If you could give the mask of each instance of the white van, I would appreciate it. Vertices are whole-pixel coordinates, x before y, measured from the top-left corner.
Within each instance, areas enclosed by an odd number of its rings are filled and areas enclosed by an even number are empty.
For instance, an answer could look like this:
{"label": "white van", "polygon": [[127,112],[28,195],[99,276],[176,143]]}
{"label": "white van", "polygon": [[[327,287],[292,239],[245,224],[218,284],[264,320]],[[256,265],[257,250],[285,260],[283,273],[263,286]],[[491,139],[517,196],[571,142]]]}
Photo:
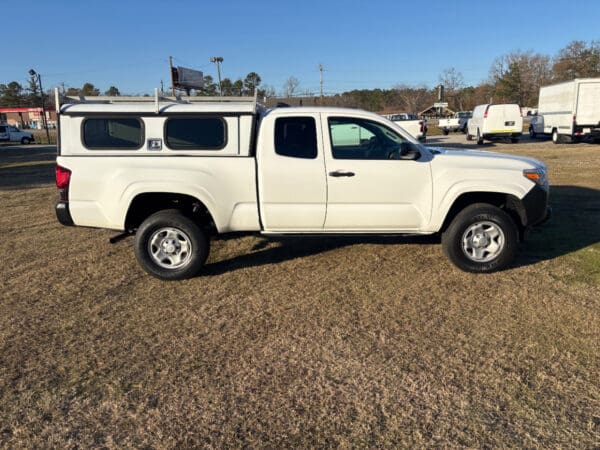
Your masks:
{"label": "white van", "polygon": [[520,107],[516,104],[485,104],[474,107],[472,118],[468,120],[466,137],[469,142],[475,136],[478,145],[482,145],[484,140],[490,140],[509,139],[513,143],[517,143],[522,134],[523,120]]}

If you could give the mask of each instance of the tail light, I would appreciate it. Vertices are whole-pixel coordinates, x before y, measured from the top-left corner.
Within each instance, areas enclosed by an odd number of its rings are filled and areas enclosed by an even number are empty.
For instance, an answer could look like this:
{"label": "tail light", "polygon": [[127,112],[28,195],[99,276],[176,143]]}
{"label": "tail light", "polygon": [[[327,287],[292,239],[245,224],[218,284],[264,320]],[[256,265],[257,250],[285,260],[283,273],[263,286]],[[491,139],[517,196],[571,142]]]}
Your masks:
{"label": "tail light", "polygon": [[424,121],[419,121],[420,131],[421,132],[425,131],[424,130]]}
{"label": "tail light", "polygon": [[488,117],[488,113],[487,109],[484,113],[484,118],[487,118]]}
{"label": "tail light", "polygon": [[576,116],[574,113],[573,117],[573,121],[575,124],[576,120]]}
{"label": "tail light", "polygon": [[56,184],[59,191],[60,201],[68,201],[68,191],[70,180],[71,174],[71,170],[58,165],[56,167]]}

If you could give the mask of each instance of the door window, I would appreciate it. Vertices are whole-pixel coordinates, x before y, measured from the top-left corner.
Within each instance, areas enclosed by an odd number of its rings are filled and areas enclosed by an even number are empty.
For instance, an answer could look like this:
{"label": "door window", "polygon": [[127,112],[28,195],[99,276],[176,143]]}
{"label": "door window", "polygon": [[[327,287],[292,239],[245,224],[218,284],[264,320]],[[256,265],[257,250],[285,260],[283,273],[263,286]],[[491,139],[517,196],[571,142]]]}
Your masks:
{"label": "door window", "polygon": [[333,159],[354,159],[367,160],[400,159],[402,155],[412,150],[418,151],[417,147],[392,130],[381,124],[366,119],[342,117],[344,118],[328,118]]}
{"label": "door window", "polygon": [[316,159],[318,150],[317,147],[316,124],[314,118],[310,117],[288,117],[276,119],[275,126],[275,150],[276,154],[289,157],[308,159]]}

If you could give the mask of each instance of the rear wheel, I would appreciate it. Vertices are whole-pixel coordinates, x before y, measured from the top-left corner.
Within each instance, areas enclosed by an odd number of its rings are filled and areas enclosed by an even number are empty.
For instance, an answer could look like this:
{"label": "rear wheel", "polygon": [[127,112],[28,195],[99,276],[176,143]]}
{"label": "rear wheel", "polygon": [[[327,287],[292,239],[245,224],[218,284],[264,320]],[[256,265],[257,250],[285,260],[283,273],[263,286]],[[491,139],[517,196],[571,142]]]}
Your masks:
{"label": "rear wheel", "polygon": [[134,247],[136,257],[139,263],[146,272],[155,277],[164,280],[178,280],[191,277],[197,274],[204,264],[209,252],[209,240],[204,231],[193,221],[177,210],[163,210],[148,217],[141,225],[136,233]]}
{"label": "rear wheel", "polygon": [[552,142],[555,144],[559,144],[563,142],[562,136],[560,135],[556,129],[554,129],[552,133]]}
{"label": "rear wheel", "polygon": [[517,143],[519,142],[519,138],[512,138],[510,139],[511,143]]}
{"label": "rear wheel", "polygon": [[483,137],[481,137],[480,132],[481,131],[477,130],[477,143],[478,145],[482,145],[484,142]]}
{"label": "rear wheel", "polygon": [[442,130],[443,134],[443,135],[447,135],[449,134],[449,130],[448,129],[444,129]]}
{"label": "rear wheel", "polygon": [[455,217],[448,228],[442,235],[442,243],[444,251],[450,260],[460,269],[469,272],[477,272],[482,273],[493,272],[504,268],[514,260],[518,241],[518,235],[517,228],[511,217],[503,210],[495,206],[483,203],[479,203],[468,206]]}

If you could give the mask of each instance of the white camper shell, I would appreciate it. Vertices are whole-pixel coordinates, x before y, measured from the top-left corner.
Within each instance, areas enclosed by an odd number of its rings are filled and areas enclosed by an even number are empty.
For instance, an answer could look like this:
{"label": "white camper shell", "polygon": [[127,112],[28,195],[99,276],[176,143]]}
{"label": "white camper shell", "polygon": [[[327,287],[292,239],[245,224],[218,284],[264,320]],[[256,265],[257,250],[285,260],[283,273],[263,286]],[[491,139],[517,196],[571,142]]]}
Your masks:
{"label": "white camper shell", "polygon": [[590,78],[586,79],[577,79],[540,88],[538,114],[539,118],[530,130],[533,137],[538,134],[551,135],[554,143],[576,142],[587,137],[600,139],[600,78]]}
{"label": "white camper shell", "polygon": [[484,140],[496,140],[509,139],[514,143],[518,142],[522,133],[523,121],[521,110],[518,104],[485,104],[474,107],[472,118],[468,120],[466,136],[468,141],[475,137],[479,145],[483,144]]}

